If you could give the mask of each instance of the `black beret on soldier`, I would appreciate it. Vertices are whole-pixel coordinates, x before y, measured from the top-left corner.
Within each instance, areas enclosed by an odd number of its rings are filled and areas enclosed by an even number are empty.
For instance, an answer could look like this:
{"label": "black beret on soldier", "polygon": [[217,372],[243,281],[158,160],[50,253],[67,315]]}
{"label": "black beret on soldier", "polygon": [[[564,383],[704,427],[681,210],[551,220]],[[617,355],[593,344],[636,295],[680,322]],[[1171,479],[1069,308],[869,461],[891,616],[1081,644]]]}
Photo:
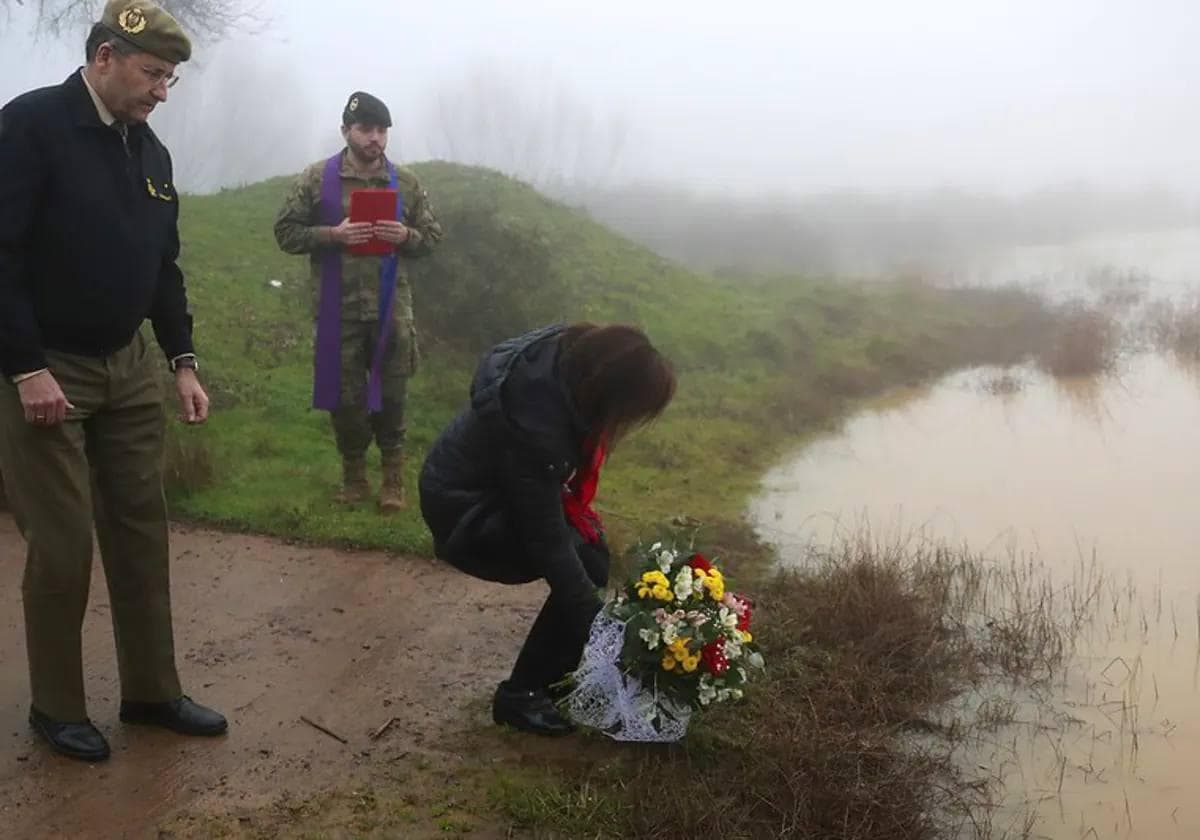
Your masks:
{"label": "black beret on soldier", "polygon": [[191,57],[192,45],[178,21],[161,7],[150,0],[109,0],[99,22],[103,27],[140,50],[173,64],[185,63]]}
{"label": "black beret on soldier", "polygon": [[351,94],[343,113],[343,126],[358,124],[374,125],[390,128],[392,124],[390,113],[386,105],[378,98],[362,91]]}

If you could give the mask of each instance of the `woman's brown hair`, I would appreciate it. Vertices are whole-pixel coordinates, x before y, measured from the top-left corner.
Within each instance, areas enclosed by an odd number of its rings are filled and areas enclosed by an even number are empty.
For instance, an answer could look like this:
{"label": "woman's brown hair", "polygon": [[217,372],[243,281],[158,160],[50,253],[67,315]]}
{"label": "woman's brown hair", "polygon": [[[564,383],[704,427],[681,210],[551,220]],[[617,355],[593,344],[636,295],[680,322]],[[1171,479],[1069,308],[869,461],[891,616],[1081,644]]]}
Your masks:
{"label": "woman's brown hair", "polygon": [[651,343],[647,336],[638,328],[621,324],[602,326],[584,322],[569,325],[561,337],[560,371],[577,410],[589,426],[611,446],[628,432],[657,418],[672,400],[676,387],[676,379],[671,364]]}

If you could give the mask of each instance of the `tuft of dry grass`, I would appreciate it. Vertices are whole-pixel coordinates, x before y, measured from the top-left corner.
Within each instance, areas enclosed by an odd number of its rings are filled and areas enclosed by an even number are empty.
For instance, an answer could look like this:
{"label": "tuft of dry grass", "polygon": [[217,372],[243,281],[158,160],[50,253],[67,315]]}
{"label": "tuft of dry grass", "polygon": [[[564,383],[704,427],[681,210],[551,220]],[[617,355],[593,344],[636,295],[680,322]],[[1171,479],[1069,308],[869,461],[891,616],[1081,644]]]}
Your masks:
{"label": "tuft of dry grass", "polygon": [[1143,328],[1153,346],[1161,352],[1172,354],[1183,360],[1192,362],[1200,361],[1200,298],[1195,298],[1189,302],[1178,305],[1168,301],[1160,301],[1147,308]]}
{"label": "tuft of dry grass", "polygon": [[216,475],[216,469],[211,451],[204,439],[190,435],[185,436],[175,433],[172,429],[167,435],[164,454],[164,484],[167,494],[174,498],[181,498],[212,485]]}
{"label": "tuft of dry grass", "polygon": [[982,391],[993,396],[1010,396],[1021,392],[1027,387],[1024,379],[1010,371],[1006,370],[984,379],[980,385]]}
{"label": "tuft of dry grass", "polygon": [[1108,373],[1116,367],[1123,340],[1122,329],[1115,315],[1111,312],[1077,303],[1066,305],[1056,320],[1052,338],[1037,355],[1037,363],[1048,373],[1056,377],[1080,377]]}

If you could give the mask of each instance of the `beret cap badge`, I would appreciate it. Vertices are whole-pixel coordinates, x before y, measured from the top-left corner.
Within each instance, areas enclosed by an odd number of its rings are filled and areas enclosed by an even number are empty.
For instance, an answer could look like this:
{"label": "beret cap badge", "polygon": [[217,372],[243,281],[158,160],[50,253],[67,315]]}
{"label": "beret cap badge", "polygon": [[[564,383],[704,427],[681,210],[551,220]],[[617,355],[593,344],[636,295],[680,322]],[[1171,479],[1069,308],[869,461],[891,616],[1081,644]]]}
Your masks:
{"label": "beret cap badge", "polygon": [[147,20],[143,11],[135,5],[127,8],[118,15],[118,24],[122,30],[130,34],[139,34],[144,31],[147,25]]}

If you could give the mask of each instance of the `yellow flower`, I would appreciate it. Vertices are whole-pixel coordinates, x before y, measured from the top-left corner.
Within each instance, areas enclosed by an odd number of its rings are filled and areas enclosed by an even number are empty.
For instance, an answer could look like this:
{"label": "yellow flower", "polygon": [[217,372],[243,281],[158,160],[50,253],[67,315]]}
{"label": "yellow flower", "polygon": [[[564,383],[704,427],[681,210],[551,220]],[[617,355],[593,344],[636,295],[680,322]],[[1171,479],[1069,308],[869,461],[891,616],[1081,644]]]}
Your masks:
{"label": "yellow flower", "polygon": [[676,660],[683,661],[687,656],[687,640],[679,638],[668,647],[668,651]]}
{"label": "yellow flower", "polygon": [[682,662],[684,671],[690,673],[697,670],[700,660],[700,655],[693,655],[695,656],[686,657]]}
{"label": "yellow flower", "polygon": [[719,602],[723,600],[725,596],[725,584],[723,576],[719,570],[714,569],[702,578],[703,587],[708,590],[712,600]]}
{"label": "yellow flower", "polygon": [[664,574],[658,571],[651,571],[643,574],[637,585],[638,598],[644,598],[650,597],[662,601],[669,601],[673,600],[669,581]]}
{"label": "yellow flower", "polygon": [[676,659],[669,653],[665,653],[661,663],[662,668],[667,671],[672,671],[676,665]]}
{"label": "yellow flower", "polygon": [[741,639],[744,644],[748,644],[752,643],[753,639],[752,634],[748,631],[743,631],[741,634]]}

